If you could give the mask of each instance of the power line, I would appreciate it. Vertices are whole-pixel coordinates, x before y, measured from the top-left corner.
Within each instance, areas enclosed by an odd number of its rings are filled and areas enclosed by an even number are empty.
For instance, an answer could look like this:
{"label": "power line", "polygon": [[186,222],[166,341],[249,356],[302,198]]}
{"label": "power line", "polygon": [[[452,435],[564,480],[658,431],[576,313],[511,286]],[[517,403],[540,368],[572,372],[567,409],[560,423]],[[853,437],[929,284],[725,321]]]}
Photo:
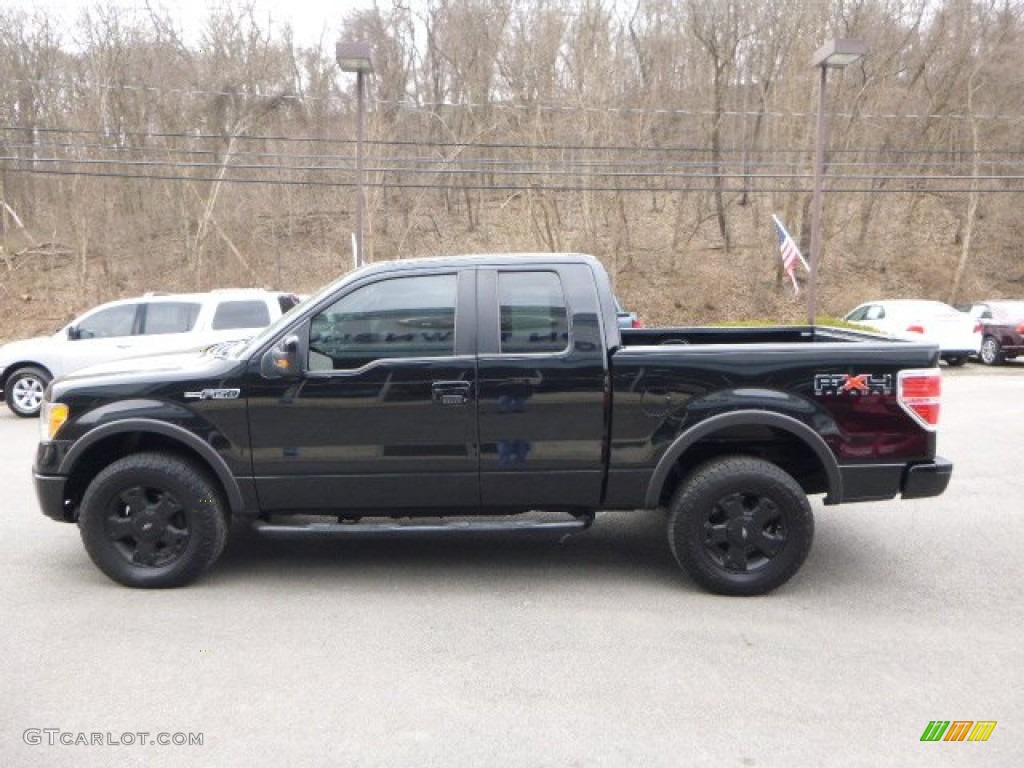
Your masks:
{"label": "power line", "polygon": [[[719,179],[740,178],[746,180],[769,179],[779,180],[808,178],[811,173],[760,173],[751,170],[737,173],[708,172],[690,167],[678,170],[662,167],[657,170],[640,170],[631,166],[623,170],[600,170],[592,167],[585,171],[550,168],[523,168],[521,163],[510,166],[461,167],[449,164],[438,168],[416,168],[411,165],[386,165],[368,166],[364,169],[370,173],[386,173],[444,175],[448,176],[499,175],[511,177],[533,176],[593,178],[682,178]],[[0,155],[0,160],[18,161],[33,165],[66,164],[72,166],[79,165],[219,169],[223,164],[215,162],[186,162],[165,160],[35,157],[30,159]],[[1024,180],[1024,175],[1008,174],[898,174],[846,174],[836,176],[848,180],[968,181],[1009,181]],[[229,163],[226,168],[231,171],[272,171],[317,172],[354,171],[351,166],[325,165],[278,165]]]}
{"label": "power line", "polygon": [[[444,192],[486,191],[501,192],[529,192],[534,191],[641,193],[649,194],[657,192],[711,192],[719,189],[716,185],[688,186],[674,186],[572,185],[537,182],[526,185],[470,182],[457,184],[417,183],[401,180],[392,182],[371,179],[364,182],[366,187],[386,189],[430,190]],[[273,186],[298,186],[340,188],[350,188],[358,186],[354,180],[281,179],[175,175],[158,173],[150,174],[96,171],[71,171],[52,168],[39,168],[27,172],[41,175],[126,179],[160,181],[220,182],[230,184],[261,184]],[[1024,186],[1009,188],[1005,186],[939,187],[921,184],[936,177],[908,177],[866,177],[873,181],[893,181],[914,182],[905,186],[839,186],[838,182],[846,181],[841,176],[826,187],[828,193],[859,193],[878,194],[931,192],[936,193],[963,193],[974,190],[981,193],[1024,193]],[[762,186],[740,185],[724,189],[728,193],[747,192],[751,194],[790,193],[809,193],[811,188],[803,186]],[[947,180],[976,181],[971,177],[952,177]],[[746,177],[738,175],[723,178],[743,181]],[[1024,176],[1014,176],[1008,180],[1024,181]],[[1004,180],[1004,177],[993,177],[987,180]],[[714,178],[705,176],[702,181]]]}
{"label": "power line", "polygon": [[[685,145],[647,146],[608,144],[537,144],[518,142],[474,142],[391,140],[376,139],[365,142],[368,147],[380,150],[408,147],[441,150],[511,150],[535,152],[582,153],[681,154],[710,155],[710,148]],[[906,163],[898,158],[941,157],[969,158],[977,156],[1000,158],[1024,158],[1024,150],[1003,149],[907,149],[855,147],[838,147],[827,150],[830,157],[881,154],[891,159],[889,164]],[[18,144],[8,143],[8,147],[36,149],[46,146],[74,149],[93,148],[117,152],[160,152],[190,154],[209,154],[216,151],[216,147],[202,149],[157,145],[78,144],[54,142],[23,142]],[[719,151],[723,157],[740,155],[744,161],[755,161],[757,157],[793,155],[806,158],[811,148],[726,147]],[[347,145],[354,148],[355,139],[335,139],[320,137],[294,137],[275,135],[240,135],[234,137],[236,143],[253,142],[273,142]],[[0,132],[58,134],[109,137],[111,133],[95,129],[73,129],[0,125]],[[225,137],[221,134],[126,132],[119,135],[126,139],[173,139],[224,142]],[[237,148],[232,154],[272,157],[330,158],[336,155],[259,152]],[[424,162],[449,162],[450,158],[416,158]]]}
{"label": "power line", "polygon": [[[814,112],[790,111],[792,112],[744,110],[701,110],[657,105],[639,106],[590,105],[549,102],[512,102],[499,100],[482,102],[462,101],[419,101],[375,99],[372,104],[416,111],[434,112],[439,109],[501,110],[585,113],[608,115],[624,114],[690,117],[753,117],[808,120],[816,116]],[[211,90],[188,88],[171,88],[141,84],[90,82],[71,79],[67,81],[52,81],[41,79],[12,78],[6,82],[64,90],[76,86],[83,89],[119,90],[159,95],[179,95],[256,100],[282,99],[286,101],[343,102],[339,96],[313,96],[294,93],[251,93],[235,90]],[[860,120],[968,120],[1020,122],[1020,114],[983,113],[971,115],[948,113],[849,113],[833,112],[832,117],[853,118]]]}
{"label": "power line", "polygon": [[[445,168],[460,167],[464,172],[493,174],[505,171],[527,171],[539,173],[595,173],[603,170],[609,173],[640,174],[656,168],[665,174],[676,172],[698,173],[706,169],[733,170],[736,175],[746,176],[762,174],[768,170],[800,170],[802,176],[809,173],[807,161],[768,161],[742,156],[734,160],[735,151],[720,160],[681,160],[671,159],[649,160],[613,159],[592,161],[575,159],[543,161],[515,160],[468,156],[457,158],[389,155],[380,159],[388,163],[386,169],[418,173],[442,172]],[[20,163],[45,162],[177,165],[184,167],[221,167],[218,161],[197,162],[164,159],[177,156],[206,157],[218,154],[213,150],[153,147],[128,148],[100,145],[41,142],[37,144],[7,144],[7,152],[25,151],[29,155],[8,154],[0,159]],[[231,155],[230,168],[304,171],[353,170],[355,156],[234,150]],[[827,164],[831,171],[871,170],[873,178],[888,169],[908,167],[907,161],[866,159],[857,161],[832,160]],[[968,165],[968,159],[929,162],[915,161],[914,168],[951,169]],[[986,160],[982,164],[989,168],[1016,169],[1024,167],[1022,160]],[[37,156],[43,149],[51,152],[68,151],[65,155]],[[80,150],[96,150],[96,155],[80,156],[75,153]],[[265,162],[239,162],[248,159]],[[1000,178],[1006,174],[988,174]]]}
{"label": "power line", "polygon": [[[550,163],[470,157],[457,159],[391,156],[378,159],[378,164],[367,167],[367,172],[448,175],[497,175],[514,176],[670,178],[677,177],[700,178],[787,179],[808,177],[810,173],[804,163],[738,160],[637,162],[631,160],[592,162],[572,160]],[[144,156],[164,153],[153,147],[132,157],[101,157],[0,155],[0,160],[30,166],[51,164],[218,169],[225,165],[222,161],[198,161]],[[883,172],[892,167],[905,168],[906,163],[862,162],[833,162],[828,163],[832,175],[849,179],[978,180],[1014,180],[1021,177],[1013,173],[965,173],[895,174]],[[287,163],[241,162],[235,157],[225,166],[232,171],[262,171],[314,173],[353,171],[354,159],[315,155],[297,156],[274,153],[261,156],[266,159],[292,161]],[[1024,163],[984,163],[989,168],[1021,169]],[[954,168],[964,163],[931,163],[917,167]],[[36,152],[42,147],[30,144],[11,146]],[[296,165],[296,161],[311,158],[320,162]],[[243,156],[261,158],[260,153],[250,153]]]}

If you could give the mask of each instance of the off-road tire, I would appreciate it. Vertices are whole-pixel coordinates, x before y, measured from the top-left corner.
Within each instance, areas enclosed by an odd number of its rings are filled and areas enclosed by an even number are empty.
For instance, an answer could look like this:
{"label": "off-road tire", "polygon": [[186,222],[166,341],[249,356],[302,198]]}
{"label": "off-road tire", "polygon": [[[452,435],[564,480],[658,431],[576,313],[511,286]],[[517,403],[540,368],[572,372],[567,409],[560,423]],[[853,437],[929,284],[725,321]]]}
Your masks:
{"label": "off-road tire", "polygon": [[799,569],[807,557],[813,538],[813,516],[806,494],[791,476],[773,464],[757,458],[737,456],[714,459],[696,468],[682,484],[672,500],[669,511],[668,534],[671,551],[679,564],[695,582],[710,591],[727,595],[746,596],[766,593],[787,582]]}
{"label": "off-road tire", "polygon": [[146,452],[123,457],[102,470],[89,485],[83,498],[78,519],[82,539],[91,560],[111,579],[127,586],[146,588],[165,588],[183,586],[194,581],[217,561],[227,541],[228,522],[216,485],[203,468],[183,457],[164,452]]}

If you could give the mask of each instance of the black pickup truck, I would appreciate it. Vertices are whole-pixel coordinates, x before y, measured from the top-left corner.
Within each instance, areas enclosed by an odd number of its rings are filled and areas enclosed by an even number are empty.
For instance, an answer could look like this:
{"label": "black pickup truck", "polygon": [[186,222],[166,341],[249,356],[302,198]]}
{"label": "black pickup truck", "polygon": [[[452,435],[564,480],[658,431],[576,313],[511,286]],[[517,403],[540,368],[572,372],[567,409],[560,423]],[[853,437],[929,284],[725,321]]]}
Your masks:
{"label": "black pickup truck", "polygon": [[[352,273],[313,296],[253,339],[187,356],[154,356],[89,369],[54,381],[46,391],[34,477],[42,510],[55,520],[78,523],[88,555],[110,578],[133,587],[172,587],[192,582],[218,560],[231,525],[250,523],[265,531],[386,531],[589,525],[598,511],[665,508],[670,549],[695,582],[717,593],[760,594],[783,584],[800,568],[812,543],[813,521],[808,494],[824,494],[824,504],[936,496],[948,485],[953,465],[934,455],[941,389],[937,347],[828,328],[619,328],[609,278],[597,259],[575,253],[462,257],[377,263]],[[539,510],[565,515],[556,521],[520,513]]]}

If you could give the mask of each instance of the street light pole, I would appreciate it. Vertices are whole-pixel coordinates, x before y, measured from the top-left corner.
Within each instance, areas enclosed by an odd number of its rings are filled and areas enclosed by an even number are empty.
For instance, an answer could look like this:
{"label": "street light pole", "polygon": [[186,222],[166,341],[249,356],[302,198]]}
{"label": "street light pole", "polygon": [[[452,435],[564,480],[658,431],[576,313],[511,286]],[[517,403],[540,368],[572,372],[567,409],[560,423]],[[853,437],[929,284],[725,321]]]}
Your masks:
{"label": "street light pole", "polygon": [[354,260],[357,268],[365,263],[364,254],[364,218],[365,196],[364,161],[365,121],[365,75],[373,73],[371,45],[359,42],[354,43],[338,42],[336,48],[336,59],[341,71],[356,73],[357,107],[356,182],[357,189],[356,204],[356,224]]}
{"label": "street light pole", "polygon": [[818,293],[818,278],[821,244],[821,221],[823,200],[824,154],[827,141],[827,124],[825,116],[827,72],[828,68],[842,68],[858,60],[867,53],[867,47],[862,41],[847,39],[828,40],[812,57],[812,65],[820,69],[819,99],[816,123],[813,184],[811,211],[810,270],[808,296],[808,323],[813,327],[816,320]]}

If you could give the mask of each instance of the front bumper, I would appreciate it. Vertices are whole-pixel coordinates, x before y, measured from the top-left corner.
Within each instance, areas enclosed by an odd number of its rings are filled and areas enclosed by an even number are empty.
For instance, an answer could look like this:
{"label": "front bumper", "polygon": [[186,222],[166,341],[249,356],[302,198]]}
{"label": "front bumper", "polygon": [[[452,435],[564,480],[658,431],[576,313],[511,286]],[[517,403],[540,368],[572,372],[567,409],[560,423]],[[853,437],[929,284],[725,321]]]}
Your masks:
{"label": "front bumper", "polygon": [[68,479],[61,475],[44,475],[34,472],[33,477],[36,495],[44,515],[60,522],[73,522],[73,512],[66,503],[65,487]]}
{"label": "front bumper", "polygon": [[942,494],[946,489],[951,478],[953,467],[952,462],[941,457],[936,457],[933,462],[910,465],[904,474],[901,498],[906,499],[926,498]]}

